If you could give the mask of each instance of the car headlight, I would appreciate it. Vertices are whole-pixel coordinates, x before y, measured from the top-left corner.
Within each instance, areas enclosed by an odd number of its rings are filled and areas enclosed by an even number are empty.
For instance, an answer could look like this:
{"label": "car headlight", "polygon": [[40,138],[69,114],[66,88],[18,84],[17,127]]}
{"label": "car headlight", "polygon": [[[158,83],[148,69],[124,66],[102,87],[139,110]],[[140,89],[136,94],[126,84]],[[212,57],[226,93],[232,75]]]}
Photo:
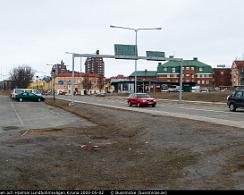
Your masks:
{"label": "car headlight", "polygon": [[142,102],[147,102],[147,100],[143,100]]}

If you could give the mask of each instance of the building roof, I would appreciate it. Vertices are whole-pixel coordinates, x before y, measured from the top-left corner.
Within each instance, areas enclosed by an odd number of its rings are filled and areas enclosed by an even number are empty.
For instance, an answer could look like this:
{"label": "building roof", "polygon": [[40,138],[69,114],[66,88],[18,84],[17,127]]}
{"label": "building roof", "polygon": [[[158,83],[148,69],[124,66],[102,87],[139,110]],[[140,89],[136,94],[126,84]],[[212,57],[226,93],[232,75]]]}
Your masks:
{"label": "building roof", "polygon": [[[183,67],[190,67],[203,68],[204,70],[203,72],[207,73],[211,73],[212,71],[212,67],[210,65],[203,63],[199,61],[198,60],[197,58],[193,58],[193,60],[183,60]],[[178,72],[178,70],[181,64],[181,61],[177,61],[171,60],[173,61],[169,61],[163,64],[159,63],[158,66],[157,71],[158,69],[158,73],[161,73],[170,72],[169,70],[165,71],[164,68],[176,68]],[[198,71],[199,70],[195,71],[198,72]]]}
{"label": "building roof", "polygon": [[233,62],[235,63],[237,67],[244,67],[244,60],[240,61],[242,60],[237,60]]}
{"label": "building roof", "polygon": [[[145,71],[137,71],[137,72],[136,76],[143,77],[150,77],[148,76],[152,77],[155,77],[157,75],[157,71],[147,71],[143,70]],[[134,77],[135,76],[135,72],[134,72],[128,77]]]}

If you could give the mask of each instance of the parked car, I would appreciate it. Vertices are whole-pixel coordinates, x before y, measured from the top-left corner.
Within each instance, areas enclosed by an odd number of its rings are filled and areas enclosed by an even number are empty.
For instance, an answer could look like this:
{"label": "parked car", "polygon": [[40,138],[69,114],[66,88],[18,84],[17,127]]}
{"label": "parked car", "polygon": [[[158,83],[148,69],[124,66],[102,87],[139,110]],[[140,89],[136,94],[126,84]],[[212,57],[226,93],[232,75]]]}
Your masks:
{"label": "parked car", "polygon": [[45,96],[49,95],[52,95],[52,91],[48,90],[50,91],[44,91],[43,90],[42,95],[47,95]]}
{"label": "parked car", "polygon": [[153,107],[155,107],[157,102],[155,98],[151,98],[149,94],[145,93],[132,93],[134,94],[130,94],[127,101],[129,106],[136,105],[139,107],[141,106],[150,105]]}
{"label": "parked car", "polygon": [[105,93],[98,93],[94,95],[98,96],[96,97],[105,97]]}
{"label": "parked car", "polygon": [[236,111],[236,109],[240,107],[244,108],[244,90],[235,90],[237,91],[233,92],[233,94],[227,97],[227,104],[231,112],[232,110],[232,112]]}
{"label": "parked car", "polygon": [[61,91],[57,94],[60,95],[66,95],[68,93],[64,91]]}
{"label": "parked car", "polygon": [[36,101],[41,102],[39,101],[44,101],[44,97],[37,95],[31,92],[24,92],[20,93],[15,96],[15,100],[16,100],[20,102],[27,101]]}
{"label": "parked car", "polygon": [[179,92],[180,91],[180,87],[176,85],[170,85],[167,91],[170,92]]}
{"label": "parked car", "polygon": [[208,88],[201,88],[200,91],[202,93],[209,93],[209,92]]}
{"label": "parked car", "polygon": [[28,92],[33,93],[39,96],[42,96],[41,92],[35,89],[25,89],[17,88],[12,90],[14,91],[11,93],[12,100],[13,99],[14,99],[17,97],[15,96],[23,92]]}

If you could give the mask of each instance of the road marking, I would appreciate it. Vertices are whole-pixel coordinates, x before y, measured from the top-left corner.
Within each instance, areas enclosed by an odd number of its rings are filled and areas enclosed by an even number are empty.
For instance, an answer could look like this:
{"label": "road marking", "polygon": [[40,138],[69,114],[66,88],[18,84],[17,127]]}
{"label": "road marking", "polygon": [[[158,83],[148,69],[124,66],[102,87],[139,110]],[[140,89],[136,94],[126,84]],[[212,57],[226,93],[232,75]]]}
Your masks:
{"label": "road marking", "polygon": [[16,109],[13,103],[10,101],[11,106],[13,109],[21,125],[21,127],[24,127],[24,123],[19,114],[18,114]]}

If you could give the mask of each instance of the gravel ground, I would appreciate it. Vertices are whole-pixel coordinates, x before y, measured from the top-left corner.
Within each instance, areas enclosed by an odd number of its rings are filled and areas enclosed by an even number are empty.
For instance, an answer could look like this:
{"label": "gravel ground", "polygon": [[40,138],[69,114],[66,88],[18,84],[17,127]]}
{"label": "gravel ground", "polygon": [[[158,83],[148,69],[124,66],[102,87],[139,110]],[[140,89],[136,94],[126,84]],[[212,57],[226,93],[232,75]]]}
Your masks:
{"label": "gravel ground", "polygon": [[244,130],[218,125],[170,117],[164,117],[104,108],[82,104],[76,104],[70,107],[66,101],[58,100],[53,103],[51,99],[46,99],[47,104],[53,104],[89,120],[97,126],[78,128],[62,128],[30,130],[23,136],[23,132],[15,131],[11,132],[11,136],[1,137],[0,142],[0,189],[225,189],[244,189]]}

